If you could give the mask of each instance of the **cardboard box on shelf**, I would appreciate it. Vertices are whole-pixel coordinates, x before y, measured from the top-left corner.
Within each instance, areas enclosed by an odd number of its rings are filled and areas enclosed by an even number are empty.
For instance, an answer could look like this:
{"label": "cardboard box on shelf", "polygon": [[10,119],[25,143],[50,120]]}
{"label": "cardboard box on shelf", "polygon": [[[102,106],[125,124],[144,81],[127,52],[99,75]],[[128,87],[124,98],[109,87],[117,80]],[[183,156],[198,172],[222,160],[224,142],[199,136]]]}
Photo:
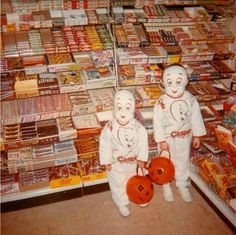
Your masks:
{"label": "cardboard box on shelf", "polygon": [[50,143],[56,142],[59,140],[59,136],[57,124],[55,119],[50,119],[52,120],[46,120],[37,122],[37,135],[39,140],[39,144]]}
{"label": "cardboard box on shelf", "polygon": [[69,115],[69,117],[61,117],[56,119],[58,127],[59,133],[59,141],[71,140],[76,138],[77,137],[76,130],[73,125],[72,119]]}
{"label": "cardboard box on shelf", "polygon": [[236,144],[231,141],[228,142],[229,152],[228,150],[229,154],[229,157],[234,167],[236,167]]}
{"label": "cardboard box on shelf", "polygon": [[81,180],[80,173],[80,169],[77,163],[70,163],[72,164],[68,164],[60,166],[56,166],[49,169],[50,177],[50,181],[49,183],[51,188],[58,188],[63,187],[76,185],[80,185],[82,181]]}
{"label": "cardboard box on shelf", "polygon": [[83,73],[86,81],[86,85],[87,89],[95,89],[109,87],[114,87],[116,83],[116,79],[115,74],[111,71],[110,67],[106,66],[104,67],[93,69],[87,70],[83,70]]}
{"label": "cardboard box on shelf", "polygon": [[91,113],[94,113],[96,110],[91,98],[91,97],[88,91],[87,90],[81,91],[74,93],[67,94],[72,108],[72,114],[75,115],[83,115]]}
{"label": "cardboard box on shelf", "polygon": [[59,84],[60,89],[60,93],[65,93],[76,92],[86,90],[85,78],[84,77],[82,73],[78,71],[66,71],[68,72],[63,72],[57,73],[57,76]]}
{"label": "cardboard box on shelf", "polygon": [[104,166],[102,166],[99,164],[98,157],[98,152],[94,152],[88,154],[80,155],[80,159],[78,163],[78,166],[79,164],[81,170],[81,174],[82,182],[94,181],[107,178],[107,175]]}
{"label": "cardboard box on shelf", "polygon": [[217,137],[219,147],[226,151],[227,152],[229,151],[228,144],[229,146],[229,141],[233,142],[233,135],[231,131],[231,130],[228,129],[220,125],[219,124],[215,130],[216,135],[216,139]]}
{"label": "cardboard box on shelf", "polygon": [[102,89],[94,90],[89,90],[89,93],[97,112],[108,111],[106,110],[111,110],[113,106],[113,102],[114,92],[113,88],[106,88]]}
{"label": "cardboard box on shelf", "polygon": [[25,171],[21,171],[19,174],[19,182],[20,190],[21,192],[33,190],[49,186],[49,172],[48,168],[44,169],[43,169],[26,172]]}
{"label": "cardboard box on shelf", "polygon": [[39,95],[39,92],[37,80],[26,80],[24,81],[16,81],[15,84],[15,89],[16,97],[19,98],[23,98],[37,96]]}
{"label": "cardboard box on shelf", "polygon": [[39,89],[39,93],[41,96],[46,95],[51,95],[60,93],[59,86],[56,74],[52,73],[43,73],[39,75],[38,84]]}
{"label": "cardboard box on shelf", "polygon": [[84,154],[88,154],[92,152],[93,154],[93,152],[97,152],[99,147],[98,141],[99,143],[99,137],[97,136],[92,136],[90,137],[78,139],[76,141],[76,145],[79,157],[80,155],[84,156]]}
{"label": "cardboard box on shelf", "polygon": [[41,169],[56,166],[62,165],[75,162],[78,160],[77,153],[76,148],[75,150],[74,142],[71,140],[67,141],[65,141],[52,144],[46,144],[38,146],[35,146],[32,151],[33,158],[32,159],[32,169],[36,170],[37,169]]}
{"label": "cardboard box on shelf", "polygon": [[78,138],[84,138],[95,135],[99,135],[101,131],[101,127],[99,122],[95,114],[88,114],[86,115],[74,116],[72,117],[73,123],[76,129]]}

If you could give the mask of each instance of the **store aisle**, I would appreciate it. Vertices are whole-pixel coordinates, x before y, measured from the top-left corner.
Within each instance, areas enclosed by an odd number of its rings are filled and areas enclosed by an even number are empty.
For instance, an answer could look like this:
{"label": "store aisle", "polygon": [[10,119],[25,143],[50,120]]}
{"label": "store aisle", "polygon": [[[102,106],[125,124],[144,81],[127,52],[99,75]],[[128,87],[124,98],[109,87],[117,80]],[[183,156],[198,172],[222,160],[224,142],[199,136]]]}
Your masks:
{"label": "store aisle", "polygon": [[78,198],[36,207],[22,210],[4,213],[1,214],[1,227],[2,235],[127,235],[215,235],[230,235],[234,233],[204,200],[196,190],[192,187],[190,189],[193,195],[194,201],[190,204],[182,201],[176,189],[174,190],[175,200],[173,203],[168,203],[163,200],[160,186],[155,185],[155,195],[149,206],[145,208],[141,208],[133,203],[130,206],[131,215],[126,218],[121,217],[111,200],[109,191],[94,194]]}

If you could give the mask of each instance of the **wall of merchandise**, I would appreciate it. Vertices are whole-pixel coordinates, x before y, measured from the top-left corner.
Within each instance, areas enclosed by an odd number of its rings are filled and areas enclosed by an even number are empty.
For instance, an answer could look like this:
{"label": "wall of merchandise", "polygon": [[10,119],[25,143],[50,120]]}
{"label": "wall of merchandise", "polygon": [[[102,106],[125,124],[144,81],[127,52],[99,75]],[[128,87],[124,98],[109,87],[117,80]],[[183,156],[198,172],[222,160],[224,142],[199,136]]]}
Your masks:
{"label": "wall of merchandise", "polygon": [[[1,4],[1,77],[1,188],[2,202],[8,202],[52,193],[107,182],[103,166],[99,165],[98,156],[99,135],[102,128],[112,116],[113,95],[116,89],[129,89],[134,93],[136,100],[136,118],[146,126],[149,136],[150,158],[156,153],[156,146],[152,134],[152,109],[157,99],[163,92],[161,81],[162,70],[170,63],[179,62],[186,67],[190,81],[187,89],[195,95],[200,103],[208,134],[200,151],[191,153],[192,161],[196,171],[214,193],[223,200],[227,207],[231,207],[231,203],[235,196],[235,162],[231,158],[235,153],[235,111],[229,109],[236,103],[235,90],[235,49],[233,45],[235,41],[235,34],[230,23],[235,19],[232,8],[234,1],[160,1],[156,0],[116,1],[59,0],[47,1],[9,1],[3,0]],[[221,139],[216,133],[218,128],[230,134],[230,151],[222,145]]]}

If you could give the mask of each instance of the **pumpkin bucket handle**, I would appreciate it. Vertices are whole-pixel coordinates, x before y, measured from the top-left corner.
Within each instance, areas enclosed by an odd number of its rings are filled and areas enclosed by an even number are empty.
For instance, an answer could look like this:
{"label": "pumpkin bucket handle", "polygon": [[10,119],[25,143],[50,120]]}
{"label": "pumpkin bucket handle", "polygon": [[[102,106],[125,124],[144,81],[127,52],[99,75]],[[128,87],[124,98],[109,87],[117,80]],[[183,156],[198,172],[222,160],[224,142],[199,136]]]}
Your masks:
{"label": "pumpkin bucket handle", "polygon": [[139,167],[141,169],[142,175],[143,176],[145,176],[144,171],[144,167],[140,167],[138,164],[136,167],[136,174],[139,175]]}
{"label": "pumpkin bucket handle", "polygon": [[[171,155],[169,149],[165,151],[169,152],[168,153],[169,157],[169,161],[171,161]],[[163,151],[161,150],[158,156],[159,157],[161,157]]]}

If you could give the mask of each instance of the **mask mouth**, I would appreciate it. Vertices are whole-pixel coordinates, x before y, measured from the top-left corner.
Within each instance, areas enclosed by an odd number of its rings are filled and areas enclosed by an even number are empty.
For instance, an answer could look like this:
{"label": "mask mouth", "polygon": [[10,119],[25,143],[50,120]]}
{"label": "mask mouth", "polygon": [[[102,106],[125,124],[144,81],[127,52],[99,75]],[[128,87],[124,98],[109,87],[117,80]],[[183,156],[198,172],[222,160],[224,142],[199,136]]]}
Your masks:
{"label": "mask mouth", "polygon": [[172,90],[172,93],[176,94],[177,92],[177,90]]}
{"label": "mask mouth", "polygon": [[126,121],[119,119],[121,120],[117,120],[118,123],[122,126],[124,126],[128,124],[129,122],[130,121]]}
{"label": "mask mouth", "polygon": [[124,115],[120,115],[122,116],[120,117],[124,119],[126,116]]}

